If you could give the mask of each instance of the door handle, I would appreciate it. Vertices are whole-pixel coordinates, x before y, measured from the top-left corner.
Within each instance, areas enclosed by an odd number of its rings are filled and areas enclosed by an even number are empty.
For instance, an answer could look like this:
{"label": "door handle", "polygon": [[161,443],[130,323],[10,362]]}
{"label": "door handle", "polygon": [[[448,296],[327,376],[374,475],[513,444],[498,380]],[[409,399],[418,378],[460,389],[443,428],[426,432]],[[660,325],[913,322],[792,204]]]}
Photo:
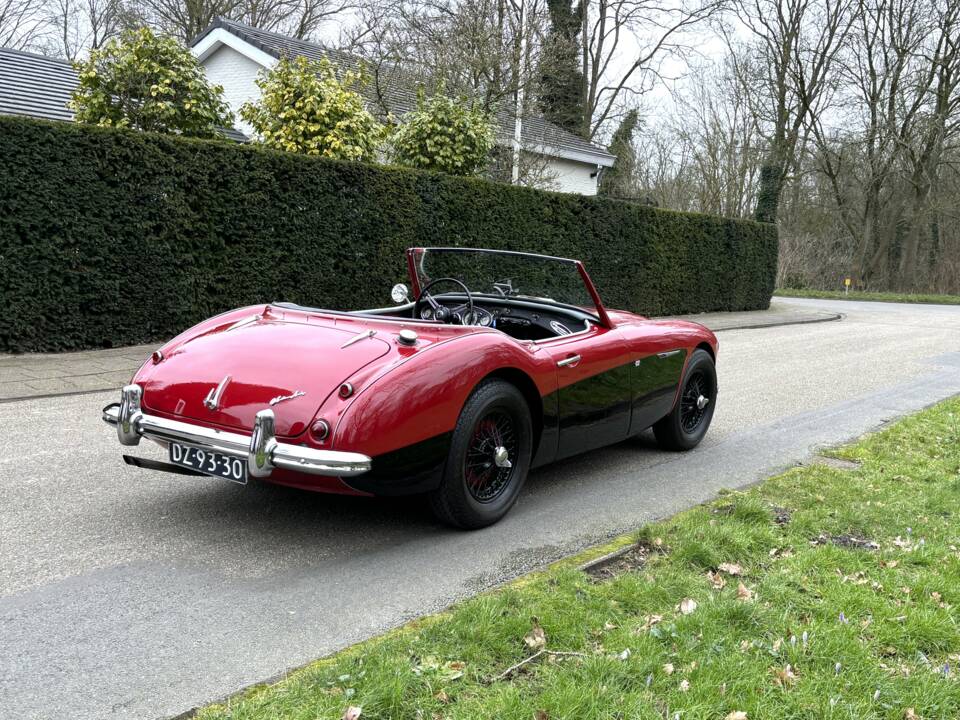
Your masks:
{"label": "door handle", "polygon": [[581,359],[581,355],[571,355],[557,362],[557,367],[575,367],[579,363]]}
{"label": "door handle", "polygon": [[661,359],[665,359],[678,354],[682,351],[679,349],[675,350],[657,353],[657,357]]}

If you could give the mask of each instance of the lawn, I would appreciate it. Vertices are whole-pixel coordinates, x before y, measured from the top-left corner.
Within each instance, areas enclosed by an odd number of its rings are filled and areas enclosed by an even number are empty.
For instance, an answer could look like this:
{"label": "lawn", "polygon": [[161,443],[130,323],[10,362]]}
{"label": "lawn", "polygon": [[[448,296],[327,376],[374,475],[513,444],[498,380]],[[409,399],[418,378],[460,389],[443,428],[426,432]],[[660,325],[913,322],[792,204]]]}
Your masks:
{"label": "lawn", "polygon": [[884,292],[869,292],[851,291],[846,295],[842,290],[834,291],[781,288],[774,292],[774,296],[827,299],[909,303],[960,305],[960,295],[917,294]]}
{"label": "lawn", "polygon": [[342,718],[577,720],[605,719],[756,720],[815,718],[953,719],[960,717],[960,629],[958,623],[960,600],[960,398],[954,398],[832,454],[862,464],[846,468],[817,464],[792,469],[744,492],[728,492],[713,502],[643,528],[633,539],[639,545],[625,558],[590,575],[576,568],[583,558],[568,561],[313,664],[282,681],[200,711],[201,719]]}

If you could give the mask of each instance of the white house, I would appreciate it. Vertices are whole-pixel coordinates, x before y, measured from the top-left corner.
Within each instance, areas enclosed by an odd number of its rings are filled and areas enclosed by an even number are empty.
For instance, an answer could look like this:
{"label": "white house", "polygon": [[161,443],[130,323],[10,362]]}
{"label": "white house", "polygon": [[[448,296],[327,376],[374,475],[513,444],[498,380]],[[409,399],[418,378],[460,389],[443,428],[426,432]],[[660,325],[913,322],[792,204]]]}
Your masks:
{"label": "white house", "polygon": [[[281,56],[305,56],[311,59],[328,58],[339,68],[356,68],[362,60],[352,55],[234,21],[219,18],[193,41],[192,49],[205,69],[208,79],[224,88],[224,98],[236,116],[241,105],[258,97],[259,93],[255,81],[259,72],[272,67]],[[570,133],[540,117],[525,117],[522,128],[521,148],[536,159],[551,189],[587,195],[596,195],[599,177],[605,167],[613,166],[615,157],[603,149]],[[416,106],[416,93],[409,83],[383,73],[363,91],[372,111],[381,116],[391,113],[398,117]],[[497,115],[497,144],[511,149],[514,132],[513,117],[509,112]],[[253,131],[238,118],[236,127],[249,134]]]}

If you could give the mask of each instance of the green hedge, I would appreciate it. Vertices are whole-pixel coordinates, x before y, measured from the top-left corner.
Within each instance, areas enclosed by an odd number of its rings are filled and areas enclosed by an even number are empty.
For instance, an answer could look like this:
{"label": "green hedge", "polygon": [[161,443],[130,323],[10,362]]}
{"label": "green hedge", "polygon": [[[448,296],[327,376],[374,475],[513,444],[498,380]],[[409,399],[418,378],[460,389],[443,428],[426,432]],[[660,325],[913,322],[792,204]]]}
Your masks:
{"label": "green hedge", "polygon": [[546,192],[436,174],[315,159],[212,141],[200,141],[5,117],[0,119],[0,299],[0,351],[62,350],[123,345],[164,339],[205,317],[229,308],[265,301],[286,300],[341,310],[387,305],[390,285],[406,276],[403,251],[407,246],[452,244],[532,251],[584,259],[607,305],[653,315],[766,308],[773,289],[778,248],[774,226],[650,208],[617,201]]}

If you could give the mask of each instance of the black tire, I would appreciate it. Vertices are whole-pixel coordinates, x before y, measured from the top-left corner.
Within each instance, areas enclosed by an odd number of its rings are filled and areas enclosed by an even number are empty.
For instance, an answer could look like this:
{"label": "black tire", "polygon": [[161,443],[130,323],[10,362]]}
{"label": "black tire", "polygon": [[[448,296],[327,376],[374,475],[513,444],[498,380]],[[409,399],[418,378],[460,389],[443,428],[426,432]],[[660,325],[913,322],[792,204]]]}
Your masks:
{"label": "black tire", "polygon": [[[444,522],[462,529],[476,529],[488,526],[500,520],[514,504],[527,477],[531,459],[533,435],[530,411],[522,394],[515,386],[503,380],[490,379],[478,385],[465,403],[455,428],[441,486],[427,496],[435,516]],[[495,458],[496,447],[505,447],[511,467],[497,466]]]}
{"label": "black tire", "polygon": [[[653,429],[658,443],[665,449],[682,451],[692,449],[699,444],[709,428],[716,405],[718,385],[715,364],[709,352],[697,348],[689,359],[680,385],[681,389],[674,407],[669,414],[653,425]],[[707,404],[702,407],[701,397],[706,398]]]}

